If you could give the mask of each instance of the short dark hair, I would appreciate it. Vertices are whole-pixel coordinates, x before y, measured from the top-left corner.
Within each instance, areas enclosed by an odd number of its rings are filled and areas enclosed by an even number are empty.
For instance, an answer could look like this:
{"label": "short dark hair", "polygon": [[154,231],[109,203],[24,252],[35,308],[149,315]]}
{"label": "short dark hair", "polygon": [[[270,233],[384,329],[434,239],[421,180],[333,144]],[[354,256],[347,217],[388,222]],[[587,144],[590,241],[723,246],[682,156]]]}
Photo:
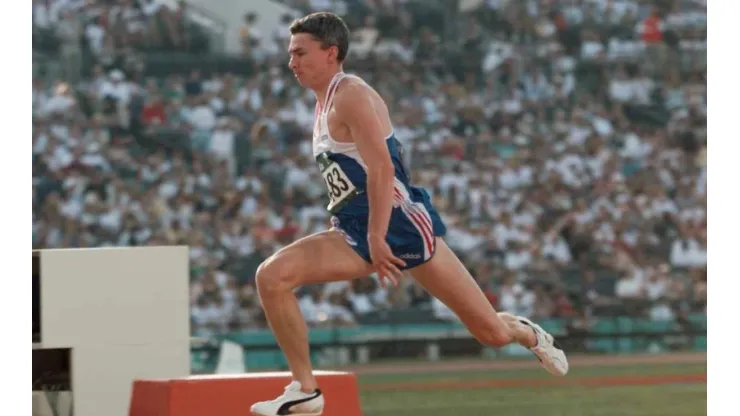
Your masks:
{"label": "short dark hair", "polygon": [[316,40],[320,42],[323,49],[326,49],[332,46],[336,46],[338,50],[337,58],[340,63],[346,58],[349,48],[349,39],[350,33],[348,28],[344,21],[340,17],[333,13],[327,12],[316,12],[295,20],[290,26],[290,31],[292,35],[303,33],[309,34]]}

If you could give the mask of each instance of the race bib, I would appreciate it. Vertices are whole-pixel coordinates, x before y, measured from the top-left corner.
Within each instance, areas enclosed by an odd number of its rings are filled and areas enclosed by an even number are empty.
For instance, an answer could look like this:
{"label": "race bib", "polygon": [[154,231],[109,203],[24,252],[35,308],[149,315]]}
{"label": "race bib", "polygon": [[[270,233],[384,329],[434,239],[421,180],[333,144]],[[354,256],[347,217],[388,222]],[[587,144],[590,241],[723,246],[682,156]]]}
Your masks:
{"label": "race bib", "polygon": [[343,205],[355,196],[358,192],[355,186],[351,181],[338,163],[330,160],[323,154],[318,157],[321,169],[321,173],[327,186],[328,194],[330,202],[327,208],[330,212],[334,213],[340,209]]}

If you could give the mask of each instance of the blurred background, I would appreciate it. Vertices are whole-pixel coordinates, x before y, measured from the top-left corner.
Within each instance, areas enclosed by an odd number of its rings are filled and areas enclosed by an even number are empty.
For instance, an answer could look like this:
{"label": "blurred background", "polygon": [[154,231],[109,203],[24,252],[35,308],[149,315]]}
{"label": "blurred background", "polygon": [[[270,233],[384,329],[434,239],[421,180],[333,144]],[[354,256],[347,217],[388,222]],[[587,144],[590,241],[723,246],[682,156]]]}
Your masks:
{"label": "blurred background", "polygon": [[[324,185],[311,154],[310,140],[315,98],[296,83],[287,67],[288,23],[294,18],[316,10],[331,10],[343,16],[354,33],[345,70],[360,75],[382,94],[390,108],[398,139],[405,145],[415,183],[428,189],[448,225],[447,243],[458,253],[496,308],[533,318],[560,337],[570,353],[633,353],[681,350],[702,351],[706,349],[706,113],[706,2],[689,0],[295,0],[284,1],[33,0],[33,248],[189,245],[194,372],[215,372],[225,341],[237,346],[248,369],[286,368],[267,327],[255,293],[254,274],[259,264],[279,248],[303,236],[328,228]],[[404,358],[427,359],[524,354],[520,348],[486,351],[467,334],[448,310],[408,278],[399,287],[384,290],[373,276],[353,281],[306,287],[297,292],[302,311],[311,328],[313,359],[321,366]]]}

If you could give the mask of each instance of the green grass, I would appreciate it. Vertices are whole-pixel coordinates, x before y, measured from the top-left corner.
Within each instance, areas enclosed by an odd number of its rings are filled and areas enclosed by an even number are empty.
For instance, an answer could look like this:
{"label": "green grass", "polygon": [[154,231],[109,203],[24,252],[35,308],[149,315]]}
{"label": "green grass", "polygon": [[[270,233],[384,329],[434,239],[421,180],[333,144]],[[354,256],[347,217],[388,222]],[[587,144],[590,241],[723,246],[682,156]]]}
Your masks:
{"label": "green grass", "polygon": [[[446,382],[484,380],[518,380],[531,379],[535,380],[552,378],[549,374],[540,369],[500,370],[492,371],[488,370],[411,373],[362,375],[359,380],[361,384],[372,386],[387,383],[430,382],[442,381]],[[567,378],[586,377],[640,376],[652,376],[706,373],[706,363],[701,364],[677,364],[613,366],[594,366],[572,367]]]}
{"label": "green grass", "polygon": [[[402,416],[476,416],[517,415],[548,416],[633,416],[697,416],[706,414],[706,383],[600,387],[593,387],[583,384],[576,386],[518,387],[458,389],[430,388],[422,390],[376,390],[383,385],[402,383],[468,382],[514,380],[538,380],[553,378],[540,369],[512,371],[433,372],[418,374],[364,375],[359,378],[363,407],[365,416],[397,415]],[[706,364],[667,364],[657,365],[607,367],[590,366],[572,369],[566,379],[602,377],[632,377],[706,374]]]}

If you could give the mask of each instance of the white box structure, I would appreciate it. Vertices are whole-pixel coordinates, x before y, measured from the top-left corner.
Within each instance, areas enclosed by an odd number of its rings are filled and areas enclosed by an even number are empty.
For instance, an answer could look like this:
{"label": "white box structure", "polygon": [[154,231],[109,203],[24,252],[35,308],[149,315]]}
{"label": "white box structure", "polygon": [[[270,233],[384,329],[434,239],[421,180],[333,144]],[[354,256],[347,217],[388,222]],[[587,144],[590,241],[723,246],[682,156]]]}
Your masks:
{"label": "white box structure", "polygon": [[33,345],[35,349],[71,348],[71,375],[72,397],[75,416],[124,416],[128,414],[132,382],[135,378],[171,378],[188,376],[190,372],[190,358],[189,341],[190,334],[188,248],[183,246],[170,247],[148,247],[44,250],[40,251],[40,342]]}

